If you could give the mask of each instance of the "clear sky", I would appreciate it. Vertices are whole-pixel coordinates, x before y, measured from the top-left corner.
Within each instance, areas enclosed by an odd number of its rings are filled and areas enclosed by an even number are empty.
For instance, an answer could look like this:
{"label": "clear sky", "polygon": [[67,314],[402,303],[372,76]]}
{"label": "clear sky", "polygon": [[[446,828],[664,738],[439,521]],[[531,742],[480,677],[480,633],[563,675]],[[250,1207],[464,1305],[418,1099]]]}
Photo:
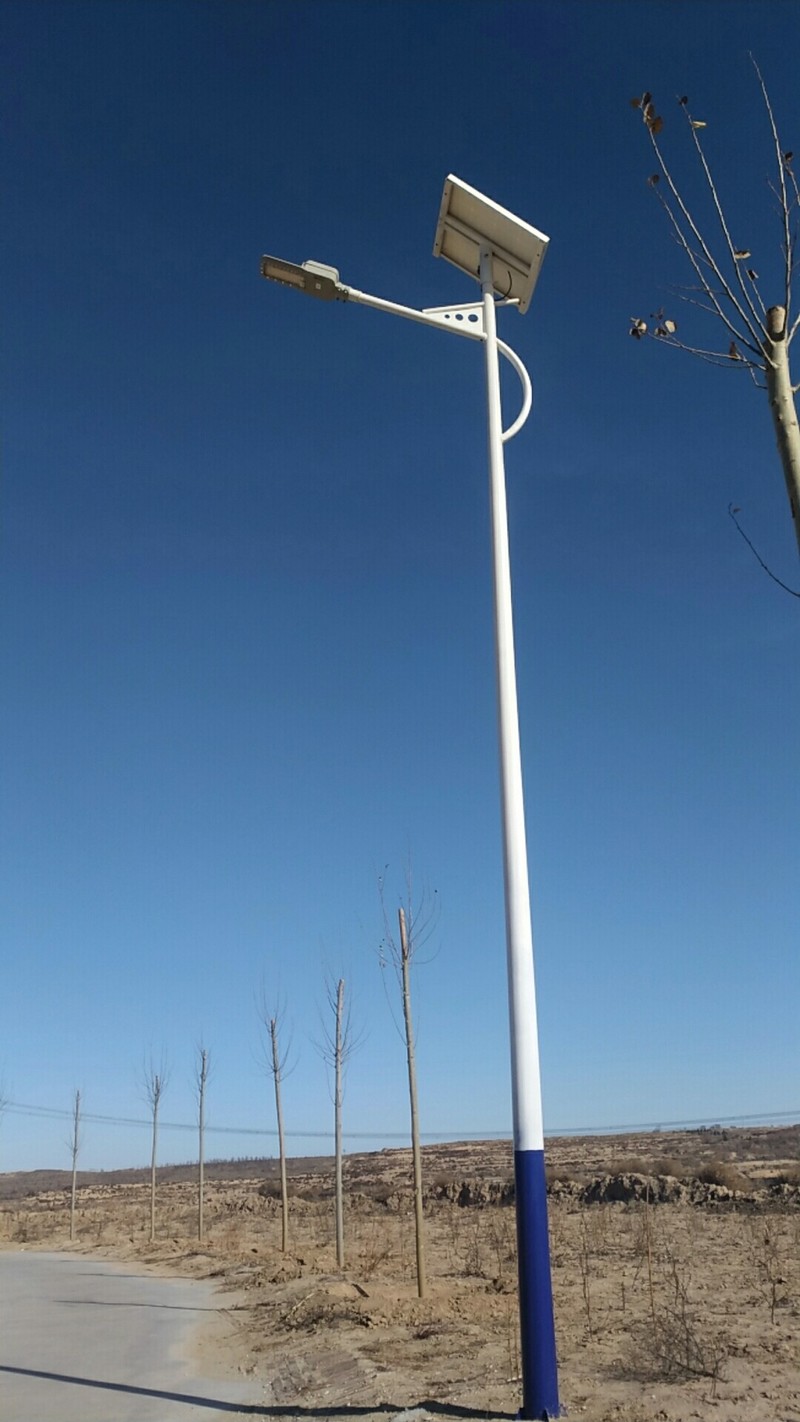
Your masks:
{"label": "clear sky", "polygon": [[[350,1066],[345,1107],[349,1150],[408,1140],[404,1057],[379,966],[381,872],[394,914],[407,860],[440,904],[438,927],[415,977],[422,1130],[449,1138],[511,1130],[482,354],[479,347],[359,307],[313,302],[260,280],[261,253],[332,262],[354,286],[416,307],[476,299],[477,286],[431,253],[443,180],[452,171],[550,235],[551,245],[529,314],[501,313],[501,332],[532,370],[535,415],[506,453],[546,1131],[800,1112],[798,1018],[798,604],[763,574],[726,513],[733,500],[764,559],[796,588],[800,570],[765,397],[741,371],[722,372],[628,335],[629,317],[646,315],[689,278],[645,181],[654,164],[631,96],[652,89],[666,118],[663,143],[693,194],[696,180],[674,96],[689,93],[737,235],[753,252],[768,301],[780,299],[779,228],[768,189],[770,137],[748,50],[764,70],[786,147],[800,149],[797,4],[360,0],[4,0],[5,101],[3,268],[2,798],[0,1068],[12,1104],[0,1126],[0,1170],[68,1164],[66,1113],[79,1086],[87,1112],[85,1166],[141,1163],[148,1147],[141,1085],[142,1061],[169,1059],[166,1122],[193,1122],[193,1051],[201,1035],[212,1054],[209,1155],[274,1153],[274,1105],[260,1059],[256,992],[283,1004],[293,1066],[283,1093],[292,1153],[328,1150],[333,1114],[318,1040],[326,974],[345,977],[363,1044]],[[194,1137],[170,1126],[162,1135],[163,1159],[191,1158]]]}

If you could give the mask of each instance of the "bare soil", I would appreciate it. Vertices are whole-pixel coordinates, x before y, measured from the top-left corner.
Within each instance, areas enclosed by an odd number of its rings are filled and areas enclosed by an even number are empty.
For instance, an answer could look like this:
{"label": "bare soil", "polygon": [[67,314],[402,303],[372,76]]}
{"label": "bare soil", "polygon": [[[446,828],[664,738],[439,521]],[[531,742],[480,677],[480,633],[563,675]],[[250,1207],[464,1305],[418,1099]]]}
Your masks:
{"label": "bare soil", "polygon": [[[290,1161],[290,1248],[282,1253],[276,1161],[218,1162],[206,1169],[205,1240],[198,1242],[196,1167],[165,1167],[159,1172],[157,1241],[149,1243],[149,1182],[144,1171],[80,1176],[75,1243],[69,1244],[69,1180],[60,1172],[0,1176],[0,1246],[91,1250],[161,1271],[217,1279],[229,1302],[202,1341],[204,1369],[232,1369],[253,1379],[253,1399],[269,1413],[303,1416],[421,1410],[421,1415],[480,1416],[517,1414],[520,1395],[512,1157],[507,1141],[425,1147],[427,1291],[422,1300],[417,1293],[410,1151],[396,1150],[345,1157],[346,1268],[335,1264],[332,1161]],[[800,1422],[800,1126],[785,1129],[713,1130],[548,1141],[550,1227],[561,1396],[567,1414],[602,1422],[671,1422],[715,1418],[725,1422]]]}

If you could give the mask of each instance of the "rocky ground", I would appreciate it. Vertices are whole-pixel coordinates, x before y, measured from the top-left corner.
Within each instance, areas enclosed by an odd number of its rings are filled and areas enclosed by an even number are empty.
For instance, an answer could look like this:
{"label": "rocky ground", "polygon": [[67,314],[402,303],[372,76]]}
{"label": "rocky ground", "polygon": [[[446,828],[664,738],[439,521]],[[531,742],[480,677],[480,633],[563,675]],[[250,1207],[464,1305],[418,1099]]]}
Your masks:
{"label": "rocky ground", "polygon": [[[353,1409],[477,1416],[515,1413],[520,1403],[513,1186],[509,1144],[484,1141],[424,1149],[427,1292],[418,1298],[409,1151],[388,1151],[345,1158],[345,1269],[336,1269],[333,1235],[332,1170],[330,1161],[291,1161],[289,1247],[283,1252],[276,1162],[239,1162],[209,1166],[205,1194],[205,1239],[198,1242],[196,1169],[162,1169],[157,1185],[157,1240],[149,1242],[149,1184],[143,1171],[80,1178],[75,1243],[69,1244],[69,1193],[65,1176],[0,1176],[0,1242],[7,1247],[69,1247],[144,1261],[150,1268],[217,1278],[231,1303],[206,1348],[253,1379],[253,1397],[269,1409],[321,1416]],[[550,1229],[561,1391],[567,1414],[607,1422],[719,1418],[732,1422],[800,1422],[800,1129],[708,1131],[548,1141]]]}

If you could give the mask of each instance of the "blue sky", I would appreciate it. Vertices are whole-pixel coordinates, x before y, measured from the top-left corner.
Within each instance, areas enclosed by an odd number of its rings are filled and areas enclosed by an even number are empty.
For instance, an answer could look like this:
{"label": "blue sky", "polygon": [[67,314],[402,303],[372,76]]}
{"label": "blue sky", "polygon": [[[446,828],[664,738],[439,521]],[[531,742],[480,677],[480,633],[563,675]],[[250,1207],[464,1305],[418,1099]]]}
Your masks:
{"label": "blue sky", "polygon": [[[649,314],[687,276],[645,181],[654,164],[631,96],[651,88],[665,114],[664,145],[691,193],[698,191],[673,95],[689,93],[737,233],[753,251],[768,300],[779,299],[778,227],[767,190],[771,142],[747,50],[761,63],[787,148],[800,144],[796,67],[800,13],[792,3],[293,3],[4,0],[0,10],[7,64],[4,255],[2,650],[2,943],[7,975],[0,1005],[0,1069],[13,1103],[0,1126],[0,1170],[65,1164],[70,1098],[80,1086],[88,1113],[117,1120],[143,1118],[142,1060],[168,1056],[167,1122],[193,1121],[192,1052],[202,1034],[215,1062],[208,1107],[210,1154],[274,1153],[272,1091],[260,1065],[256,990],[283,1004],[294,1069],[284,1085],[292,1153],[326,1150],[332,1112],[317,1039],[326,973],[345,976],[365,1042],[350,1064],[345,1119],[349,1150],[407,1139],[405,1063],[375,952],[382,936],[378,874],[395,909],[407,860],[440,903],[438,930],[415,980],[422,1129],[450,1138],[511,1128],[482,357],[478,347],[360,308],[311,302],[260,280],[261,252],[333,262],[352,285],[418,307],[473,299],[478,288],[431,253],[443,180],[452,170],[552,238],[530,314],[501,313],[501,332],[529,365],[535,415],[506,455],[546,1130],[799,1112],[797,847],[800,764],[791,708],[800,696],[797,603],[764,576],[726,514],[733,500],[763,557],[794,587],[800,573],[765,397],[747,379],[628,338],[628,317]],[[145,1129],[87,1120],[82,1163],[102,1168],[145,1160]],[[193,1137],[169,1128],[163,1158],[190,1158]]]}

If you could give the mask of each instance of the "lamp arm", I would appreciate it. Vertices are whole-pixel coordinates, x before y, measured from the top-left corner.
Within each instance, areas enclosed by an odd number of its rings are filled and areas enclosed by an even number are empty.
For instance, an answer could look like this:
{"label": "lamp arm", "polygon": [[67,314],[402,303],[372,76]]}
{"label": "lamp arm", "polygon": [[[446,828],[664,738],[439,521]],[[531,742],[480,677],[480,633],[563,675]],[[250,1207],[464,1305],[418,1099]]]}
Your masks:
{"label": "lamp arm", "polygon": [[[351,301],[430,326],[451,331],[452,333],[483,342],[485,337],[481,321],[471,325],[466,322],[457,324],[446,317],[444,307],[441,313],[428,312],[409,307],[370,295],[355,288],[340,284],[337,293],[337,300]],[[454,311],[459,308],[448,308]]]}
{"label": "lamp arm", "polygon": [[[339,283],[337,287],[337,300],[350,301],[408,319],[425,325],[447,330],[457,335],[482,342],[486,339],[480,305],[445,307],[427,310],[419,310],[383,299]],[[515,421],[501,436],[504,443],[516,435],[526,422],[532,407],[532,389],[530,377],[522,361],[506,343],[498,339],[497,344],[498,349],[514,368],[520,378],[523,394],[523,402],[521,410]]]}
{"label": "lamp arm", "polygon": [[502,433],[502,442],[506,442],[515,436],[524,425],[527,420],[532,408],[532,386],[529,374],[522,361],[506,343],[498,339],[497,344],[498,349],[512,365],[520,378],[523,390],[523,403],[521,411],[512,425]]}

